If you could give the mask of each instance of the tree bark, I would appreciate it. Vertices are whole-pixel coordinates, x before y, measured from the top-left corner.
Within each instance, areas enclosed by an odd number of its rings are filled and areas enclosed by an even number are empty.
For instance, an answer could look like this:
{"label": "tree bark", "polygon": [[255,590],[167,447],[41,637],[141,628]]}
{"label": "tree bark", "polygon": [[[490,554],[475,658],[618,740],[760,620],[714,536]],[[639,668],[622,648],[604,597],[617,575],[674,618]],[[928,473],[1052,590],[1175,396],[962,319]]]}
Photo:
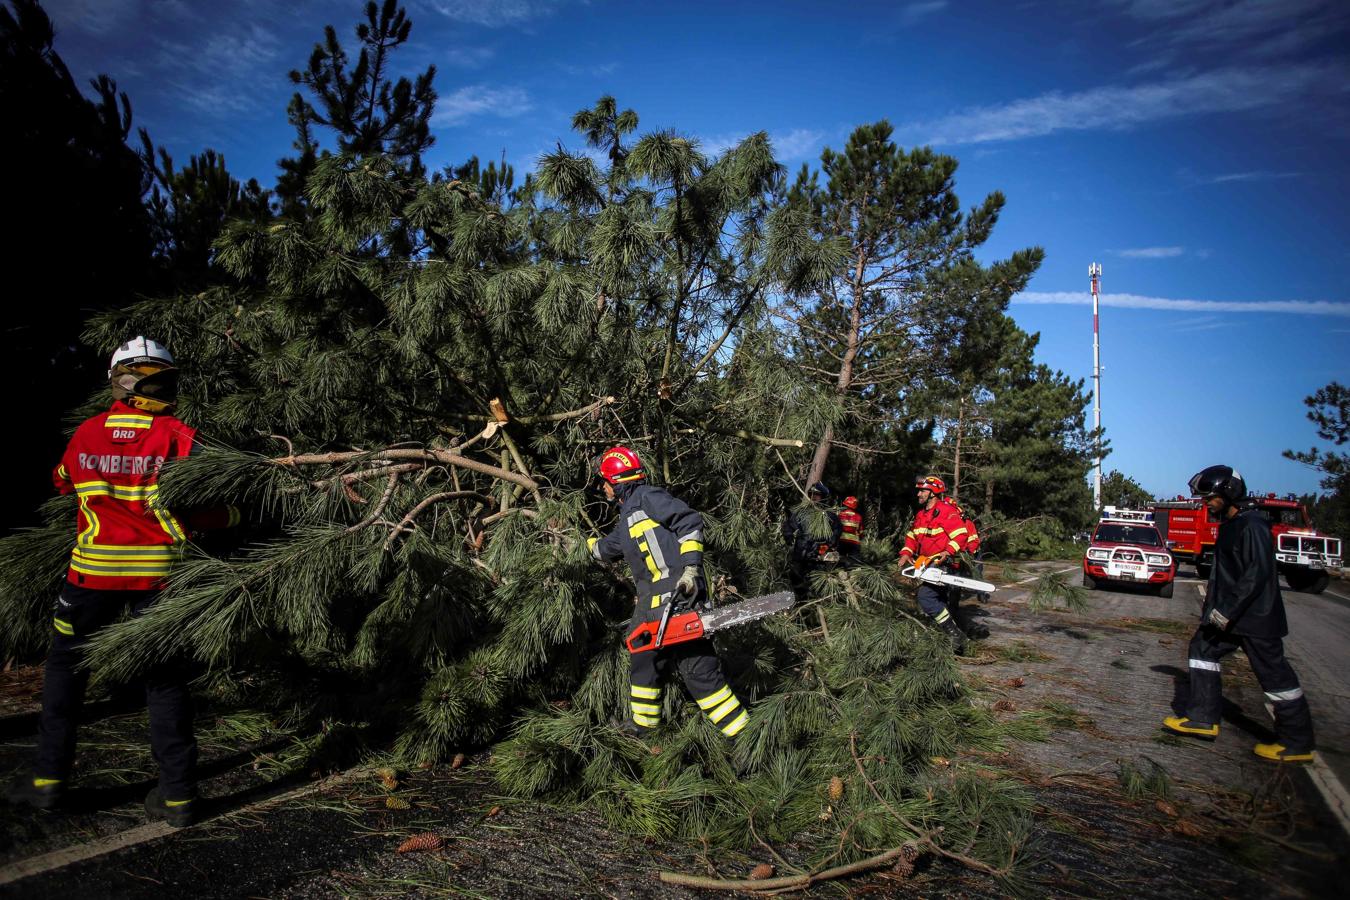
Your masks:
{"label": "tree bark", "polygon": [[961,471],[961,446],[963,433],[964,411],[964,397],[960,397],[958,404],[958,411],[953,468],[953,484],[951,493],[953,502],[959,503]]}
{"label": "tree bark", "polygon": [[[866,258],[865,248],[859,247],[857,253],[851,285],[852,298],[849,327],[846,336],[846,346],[835,387],[836,394],[842,401],[847,395],[852,386],[854,378],[854,365],[860,346],[863,301],[865,293],[863,283]],[[821,439],[816,448],[807,480],[808,486],[821,480],[827,464],[834,434],[833,425],[827,425]]]}

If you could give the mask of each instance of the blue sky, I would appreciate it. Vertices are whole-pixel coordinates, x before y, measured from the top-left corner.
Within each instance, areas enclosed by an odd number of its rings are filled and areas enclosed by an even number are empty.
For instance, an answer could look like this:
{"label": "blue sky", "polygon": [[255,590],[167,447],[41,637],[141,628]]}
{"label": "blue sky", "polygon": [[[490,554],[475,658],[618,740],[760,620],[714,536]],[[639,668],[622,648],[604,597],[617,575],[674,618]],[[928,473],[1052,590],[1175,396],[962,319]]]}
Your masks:
{"label": "blue sky", "polygon": [[[968,207],[996,188],[1007,193],[1007,209],[983,256],[991,260],[1024,246],[1044,246],[1047,262],[1010,311],[1022,328],[1042,334],[1039,359],[1078,378],[1092,373],[1088,262],[1103,264],[1103,420],[1115,450],[1107,461],[1160,494],[1176,493],[1195,470],[1220,460],[1237,466],[1255,487],[1283,492],[1316,490],[1317,474],[1279,456],[1316,442],[1301,399],[1331,380],[1350,381],[1350,228],[1345,211],[1350,186],[1350,5],[1340,0],[1100,0],[1096,2],[714,2],[652,3],[612,0],[405,0],[415,26],[395,68],[409,75],[435,62],[439,94],[430,165],[504,156],[521,172],[554,143],[581,146],[566,126],[572,113],[607,92],[640,114],[643,129],[673,127],[716,150],[753,131],[768,130],[781,160],[792,169],[843,143],[853,125],[887,117],[904,144],[929,144],[961,160],[956,187]],[[131,95],[136,121],[180,161],[208,146],[223,152],[234,174],[270,185],[293,136],[285,121],[289,69],[302,67],[325,24],[334,24],[350,48],[363,3],[358,0],[46,0],[58,29],[57,48],[80,80],[106,71]]]}

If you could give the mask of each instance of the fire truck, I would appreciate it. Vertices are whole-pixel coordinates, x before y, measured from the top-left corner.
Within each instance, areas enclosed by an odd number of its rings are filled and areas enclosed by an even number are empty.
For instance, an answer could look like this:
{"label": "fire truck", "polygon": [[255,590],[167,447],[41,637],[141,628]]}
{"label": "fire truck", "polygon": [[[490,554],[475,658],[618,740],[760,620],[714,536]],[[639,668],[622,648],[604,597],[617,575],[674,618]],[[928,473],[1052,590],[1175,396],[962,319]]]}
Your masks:
{"label": "fire truck", "polygon": [[[1270,521],[1276,545],[1277,566],[1293,591],[1321,593],[1329,583],[1328,568],[1340,568],[1343,560],[1341,539],[1318,533],[1310,524],[1306,510],[1298,501],[1268,494],[1253,498],[1257,507]],[[1165,541],[1167,549],[1179,561],[1194,565],[1200,577],[1208,578],[1219,523],[1200,498],[1174,500],[1159,502],[1154,505],[1154,520]]]}

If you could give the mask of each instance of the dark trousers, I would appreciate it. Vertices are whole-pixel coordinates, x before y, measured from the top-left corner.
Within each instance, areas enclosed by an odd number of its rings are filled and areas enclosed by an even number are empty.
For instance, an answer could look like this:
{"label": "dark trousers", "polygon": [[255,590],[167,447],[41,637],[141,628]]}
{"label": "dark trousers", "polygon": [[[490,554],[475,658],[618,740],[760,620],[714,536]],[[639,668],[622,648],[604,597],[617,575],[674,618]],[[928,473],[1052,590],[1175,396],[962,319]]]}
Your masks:
{"label": "dark trousers", "polygon": [[[709,719],[728,737],[734,737],[747,724],[747,714],[729,685],[714,646],[710,640],[704,638],[671,645],[662,649],[630,654],[630,703],[634,722],[640,726],[651,728],[659,724],[662,704],[662,683],[673,669],[678,672],[689,692]],[[659,606],[635,611],[631,624],[634,629],[644,622],[659,619],[661,611]]]}
{"label": "dark trousers", "polygon": [[[46,664],[38,750],[34,776],[68,781],[75,754],[77,731],[89,675],[88,670],[80,667],[88,640],[119,617],[128,606],[133,616],[142,614],[157,598],[158,591],[94,590],[66,583],[57,603],[54,626],[57,632]],[[194,797],[197,745],[192,731],[193,713],[186,668],[178,664],[160,664],[151,667],[145,678],[145,691],[149,715],[151,749],[160,772],[161,795],[170,801]]]}
{"label": "dark trousers", "polygon": [[1230,635],[1211,625],[1202,625],[1192,638],[1189,649],[1190,697],[1186,717],[1199,724],[1216,724],[1220,721],[1221,699],[1221,659],[1242,647],[1267,699],[1273,704],[1278,740],[1291,751],[1304,752],[1314,750],[1314,736],[1310,709],[1296,674],[1286,658],[1281,638],[1260,638]]}
{"label": "dark trousers", "polygon": [[789,583],[797,603],[802,603],[807,599],[809,592],[809,580],[810,574],[816,567],[815,562],[806,560],[794,554],[790,554],[789,559],[788,577]]}

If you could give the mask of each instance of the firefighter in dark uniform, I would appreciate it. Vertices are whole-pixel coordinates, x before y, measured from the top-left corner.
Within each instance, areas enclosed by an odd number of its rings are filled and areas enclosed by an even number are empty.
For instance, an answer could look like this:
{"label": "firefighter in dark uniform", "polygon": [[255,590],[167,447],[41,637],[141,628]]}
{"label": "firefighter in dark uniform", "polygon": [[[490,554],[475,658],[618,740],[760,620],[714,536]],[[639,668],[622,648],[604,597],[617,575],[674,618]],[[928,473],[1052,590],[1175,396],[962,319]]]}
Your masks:
{"label": "firefighter in dark uniform", "polygon": [[[47,809],[58,806],[64,796],[75,756],[76,729],[90,672],[82,666],[87,641],[127,611],[137,617],[155,602],[191,531],[236,525],[239,513],[232,508],[183,513],[166,509],[157,501],[159,465],[166,460],[189,455],[195,446],[195,430],[172,415],[176,401],[178,371],[168,350],[154,340],[138,337],[122,345],[112,356],[109,373],[114,401],[110,409],[83,422],[75,432],[53,476],[59,493],[78,496],[77,533],[65,584],[57,601],[52,648],[46,662],[37,756],[33,771],[20,777],[9,790],[9,800]],[[145,679],[152,752],[159,769],[159,784],[145,799],[146,814],[176,827],[190,824],[195,818],[197,749],[187,671],[177,662],[152,664]]]}
{"label": "firefighter in dark uniform", "polygon": [[798,602],[805,601],[808,592],[810,573],[825,563],[828,555],[839,546],[842,528],[839,516],[825,505],[831,493],[823,482],[817,481],[807,491],[808,503],[800,506],[788,515],[782,527],[782,535],[788,547],[789,582]]}
{"label": "firefighter in dark uniform", "polygon": [[1266,697],[1274,709],[1277,737],[1274,743],[1258,743],[1253,751],[1262,758],[1278,762],[1311,762],[1314,754],[1314,733],[1309,705],[1295,673],[1284,654],[1282,639],[1288,632],[1269,521],[1251,503],[1244,503],[1247,491],[1244,480],[1230,466],[1208,466],[1188,482],[1193,496],[1200,496],[1220,520],[1201,623],[1189,645],[1190,699],[1185,716],[1168,716],[1162,721],[1166,730],[1211,741],[1218,736],[1221,704],[1221,659],[1239,648],[1243,649]]}
{"label": "firefighter in dark uniform", "polygon": [[[646,474],[638,455],[626,447],[616,446],[603,453],[599,469],[607,499],[620,504],[617,525],[604,538],[590,538],[587,543],[593,558],[604,562],[626,559],[637,587],[637,603],[628,632],[646,622],[659,620],[667,604],[675,604],[677,609],[694,608],[707,601],[707,588],[701,565],[703,549],[702,516],[665,490],[645,483]],[[645,736],[661,724],[662,680],[672,667],[678,671],[694,700],[725,737],[734,738],[748,723],[748,714],[728,684],[713,643],[705,638],[630,655],[630,696],[631,720],[620,727],[633,736]]]}

